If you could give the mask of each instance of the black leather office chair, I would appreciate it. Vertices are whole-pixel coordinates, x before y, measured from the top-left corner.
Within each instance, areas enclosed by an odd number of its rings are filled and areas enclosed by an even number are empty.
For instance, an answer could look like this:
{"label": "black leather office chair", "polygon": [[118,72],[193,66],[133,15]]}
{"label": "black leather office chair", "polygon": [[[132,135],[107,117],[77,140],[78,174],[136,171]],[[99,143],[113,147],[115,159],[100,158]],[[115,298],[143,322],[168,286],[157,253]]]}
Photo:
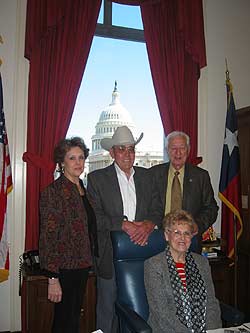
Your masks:
{"label": "black leather office chair", "polygon": [[[122,231],[112,231],[111,236],[113,248],[114,267],[115,267],[117,286],[117,294],[116,310],[119,320],[120,333],[134,332],[139,333],[149,333],[153,331],[147,323],[149,312],[148,304],[144,284],[144,261],[152,256],[153,256],[165,250],[166,244],[165,238],[163,232],[160,230],[154,230],[149,237],[147,245],[143,247],[133,244],[126,233]],[[227,322],[230,326],[242,324],[244,317],[241,312],[225,304],[221,304],[222,316],[223,322]]]}

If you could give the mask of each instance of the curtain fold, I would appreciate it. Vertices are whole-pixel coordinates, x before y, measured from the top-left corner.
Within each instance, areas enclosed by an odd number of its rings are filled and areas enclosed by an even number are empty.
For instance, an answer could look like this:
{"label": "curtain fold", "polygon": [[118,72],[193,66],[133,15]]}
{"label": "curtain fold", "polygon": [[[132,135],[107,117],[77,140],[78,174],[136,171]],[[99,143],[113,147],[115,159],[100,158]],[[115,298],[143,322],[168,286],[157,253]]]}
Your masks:
{"label": "curtain fold", "polygon": [[23,160],[27,162],[26,222],[25,250],[38,248],[39,220],[38,206],[40,191],[52,181],[54,168],[52,160],[54,146],[61,139],[65,137],[68,129],[90,49],[102,0],[35,0],[28,0],[27,5],[26,35],[25,46],[25,56],[30,62],[28,104],[28,118],[27,151],[23,156]]}

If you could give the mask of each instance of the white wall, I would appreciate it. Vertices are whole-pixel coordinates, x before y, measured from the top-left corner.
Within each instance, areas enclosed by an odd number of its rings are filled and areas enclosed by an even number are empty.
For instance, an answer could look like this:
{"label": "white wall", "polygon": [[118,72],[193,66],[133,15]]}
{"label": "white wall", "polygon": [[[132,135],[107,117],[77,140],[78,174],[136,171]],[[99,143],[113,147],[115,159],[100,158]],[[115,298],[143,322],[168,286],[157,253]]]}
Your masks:
{"label": "white wall", "polygon": [[[216,195],[217,195],[220,170],[222,146],[224,133],[226,110],[225,74],[225,57],[227,58],[231,79],[234,86],[235,107],[239,108],[250,105],[249,83],[250,77],[250,64],[249,60],[250,48],[250,27],[249,20],[250,0],[204,0],[205,29],[208,66],[201,72],[199,99],[199,152],[203,159],[203,166],[209,170]],[[18,257],[23,251],[25,224],[25,166],[22,160],[22,155],[26,148],[27,90],[28,66],[27,61],[23,58],[24,48],[25,18],[26,0],[0,0],[0,33],[4,40],[4,44],[0,46],[0,56],[4,62],[1,68],[4,92],[4,99],[6,122],[10,147],[14,186],[14,191],[9,195],[8,210],[9,235],[11,255],[10,260],[11,264],[10,277],[8,282],[0,284],[0,331],[9,330],[13,331],[20,330],[20,298],[18,294]],[[217,227],[219,231],[219,218]]]}
{"label": "white wall", "polygon": [[[207,66],[202,72],[200,83],[199,120],[200,122],[199,131],[200,153],[204,159],[202,166],[209,170],[211,176],[216,198],[218,193],[222,150],[225,126],[226,106],[225,70],[226,72],[225,58],[227,58],[228,68],[230,72],[230,76],[234,89],[234,96],[236,108],[241,108],[250,105],[250,63],[249,59],[250,49],[250,25],[249,21],[250,5],[250,0],[203,0],[205,27],[207,62]],[[220,232],[220,211],[217,221],[216,230]]]}

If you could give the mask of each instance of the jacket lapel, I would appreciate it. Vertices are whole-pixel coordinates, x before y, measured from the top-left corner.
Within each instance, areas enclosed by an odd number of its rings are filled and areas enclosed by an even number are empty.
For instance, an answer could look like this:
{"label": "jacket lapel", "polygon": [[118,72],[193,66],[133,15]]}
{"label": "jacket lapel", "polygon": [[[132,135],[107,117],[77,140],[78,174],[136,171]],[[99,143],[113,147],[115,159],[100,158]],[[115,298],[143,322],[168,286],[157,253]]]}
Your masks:
{"label": "jacket lapel", "polygon": [[192,197],[191,188],[190,184],[191,185],[193,181],[192,177],[192,173],[190,169],[190,165],[189,164],[185,164],[184,180],[183,183],[183,209],[186,209],[188,205],[187,206],[188,200],[188,198]]}
{"label": "jacket lapel", "polygon": [[162,206],[164,207],[164,211],[165,211],[166,197],[167,187],[168,181],[169,165],[171,164],[167,163],[163,166],[166,166],[162,169],[161,178],[160,180],[159,178],[161,189],[161,191],[160,195],[162,202]]}
{"label": "jacket lapel", "polygon": [[122,196],[120,190],[119,184],[115,168],[114,163],[109,167],[107,169],[107,182],[108,180],[106,191],[107,191],[107,195],[110,199],[110,203],[113,207],[113,208],[117,213],[118,215],[122,215],[123,213],[123,207]]}
{"label": "jacket lapel", "polygon": [[138,170],[135,166],[134,168],[135,172],[134,175],[134,179],[136,195],[136,211],[135,218],[137,221],[137,216],[140,216],[143,209],[142,204],[144,200],[143,199],[143,184],[142,179]]}

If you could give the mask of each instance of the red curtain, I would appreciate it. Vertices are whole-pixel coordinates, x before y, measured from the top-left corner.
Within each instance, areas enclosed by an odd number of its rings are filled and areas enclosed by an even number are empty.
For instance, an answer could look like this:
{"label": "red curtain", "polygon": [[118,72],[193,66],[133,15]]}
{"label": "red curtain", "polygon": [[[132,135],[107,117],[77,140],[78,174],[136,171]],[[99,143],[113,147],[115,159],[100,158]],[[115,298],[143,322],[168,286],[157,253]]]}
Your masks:
{"label": "red curtain", "polygon": [[30,62],[28,102],[28,118],[27,151],[23,156],[23,160],[27,163],[26,227],[25,250],[38,248],[39,220],[38,206],[40,191],[53,180],[54,165],[51,161],[55,144],[66,135],[70,122],[92,41],[102,0],[28,0],[27,5],[26,37],[25,44],[25,56]]}
{"label": "red curtain", "polygon": [[144,25],[144,29],[147,48],[155,90],[164,130],[166,134],[174,130],[180,130],[185,132],[190,136],[191,144],[190,160],[195,163],[197,158],[198,115],[198,81],[200,73],[200,68],[206,65],[205,46],[203,22],[202,0],[196,0],[189,1],[181,0],[165,0],[154,4],[146,4],[141,6],[142,17]]}
{"label": "red curtain", "polygon": [[157,99],[163,125],[166,134],[174,130],[180,130],[185,132],[190,136],[191,142],[190,160],[194,163],[202,161],[197,156],[198,116],[198,81],[200,74],[200,69],[206,65],[204,30],[202,0],[112,0],[121,4],[136,5],[140,5],[144,28],[145,37],[151,71]]}

